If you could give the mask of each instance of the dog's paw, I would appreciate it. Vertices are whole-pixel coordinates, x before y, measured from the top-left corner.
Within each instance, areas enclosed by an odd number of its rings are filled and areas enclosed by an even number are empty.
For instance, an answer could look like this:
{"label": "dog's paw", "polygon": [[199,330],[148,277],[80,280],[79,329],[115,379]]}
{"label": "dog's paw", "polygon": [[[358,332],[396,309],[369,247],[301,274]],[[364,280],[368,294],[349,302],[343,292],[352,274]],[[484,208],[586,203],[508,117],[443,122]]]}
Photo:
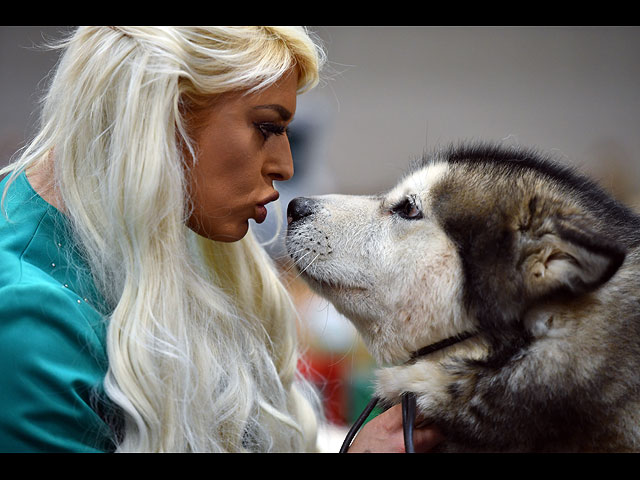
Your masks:
{"label": "dog's paw", "polygon": [[385,368],[377,372],[376,394],[386,402],[394,404],[400,402],[403,393],[412,392],[416,394],[420,411],[431,405],[447,401],[447,387],[454,380],[444,367],[438,362],[421,361],[411,365]]}

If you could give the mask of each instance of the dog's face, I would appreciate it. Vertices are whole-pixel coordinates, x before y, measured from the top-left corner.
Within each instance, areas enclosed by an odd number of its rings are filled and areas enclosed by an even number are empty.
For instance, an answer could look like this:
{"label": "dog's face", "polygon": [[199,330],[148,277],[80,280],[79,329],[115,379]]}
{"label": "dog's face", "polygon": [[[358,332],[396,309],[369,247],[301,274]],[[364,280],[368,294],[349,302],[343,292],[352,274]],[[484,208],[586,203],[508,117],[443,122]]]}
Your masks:
{"label": "dog's face", "polygon": [[406,178],[391,191],[378,197],[332,195],[294,200],[289,209],[288,251],[310,286],[330,301],[357,326],[372,353],[381,362],[395,362],[408,358],[410,353],[435,338],[444,338],[464,331],[468,326],[459,306],[461,302],[461,267],[456,248],[434,216],[431,190],[444,173],[444,165],[435,165],[421,170]]}
{"label": "dog's face", "polygon": [[396,364],[407,360],[413,351],[448,337],[475,330],[506,330],[533,312],[543,303],[566,297],[575,297],[606,282],[624,260],[624,251],[604,234],[599,220],[590,207],[598,199],[589,199],[585,192],[592,187],[577,183],[568,172],[529,161],[531,157],[486,149],[479,152],[449,152],[416,168],[387,193],[379,196],[354,196],[334,195],[295,199],[289,206],[286,244],[289,254],[304,278],[315,291],[326,298],[358,328],[371,352],[379,362]]}

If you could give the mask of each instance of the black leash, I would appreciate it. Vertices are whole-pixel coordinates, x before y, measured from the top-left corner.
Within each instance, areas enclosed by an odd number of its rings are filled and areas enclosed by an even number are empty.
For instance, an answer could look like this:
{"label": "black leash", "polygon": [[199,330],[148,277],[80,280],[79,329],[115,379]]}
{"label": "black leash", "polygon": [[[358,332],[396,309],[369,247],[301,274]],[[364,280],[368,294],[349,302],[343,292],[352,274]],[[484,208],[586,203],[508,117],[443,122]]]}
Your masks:
{"label": "black leash", "polygon": [[[416,395],[412,392],[404,392],[401,399],[402,407],[403,431],[405,450],[406,453],[415,453],[413,437],[416,413]],[[379,397],[373,397],[348,432],[340,449],[339,453],[347,453],[352,442],[358,432],[376,406],[379,401]],[[408,363],[414,362],[418,358],[442,349],[467,339],[476,334],[478,332],[466,332],[460,335],[451,337],[418,350],[412,354]]]}
{"label": "black leash", "polygon": [[405,453],[415,453],[413,438],[413,433],[415,421],[416,409],[416,398],[414,392],[405,392],[402,396],[402,412]]}
{"label": "black leash", "polygon": [[371,401],[367,405],[364,410],[361,414],[348,432],[339,452],[340,453],[347,453],[348,449],[356,435],[370,414],[376,406],[379,400],[377,397],[373,397]]}

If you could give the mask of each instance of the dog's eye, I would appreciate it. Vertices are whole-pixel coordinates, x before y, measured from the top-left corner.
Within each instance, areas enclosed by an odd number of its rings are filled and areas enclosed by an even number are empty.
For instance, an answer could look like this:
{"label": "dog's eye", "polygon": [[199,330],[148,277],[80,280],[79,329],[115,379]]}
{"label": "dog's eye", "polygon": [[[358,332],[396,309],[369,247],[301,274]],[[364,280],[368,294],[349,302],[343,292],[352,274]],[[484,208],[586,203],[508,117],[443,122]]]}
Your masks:
{"label": "dog's eye", "polygon": [[421,211],[416,204],[415,199],[411,197],[405,199],[392,208],[392,212],[402,218],[409,220],[417,220],[423,218],[422,212]]}

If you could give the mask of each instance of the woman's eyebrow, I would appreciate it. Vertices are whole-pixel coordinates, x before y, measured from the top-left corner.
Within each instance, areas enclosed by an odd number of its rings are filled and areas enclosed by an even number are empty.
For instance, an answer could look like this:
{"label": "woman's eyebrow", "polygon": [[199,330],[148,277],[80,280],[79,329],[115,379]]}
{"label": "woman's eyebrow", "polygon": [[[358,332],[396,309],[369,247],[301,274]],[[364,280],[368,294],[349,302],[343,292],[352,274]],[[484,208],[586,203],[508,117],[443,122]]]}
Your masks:
{"label": "woman's eyebrow", "polygon": [[261,105],[254,107],[254,110],[263,109],[268,109],[276,111],[279,114],[283,121],[287,121],[292,118],[292,114],[289,110],[278,104],[269,104],[265,105]]}

